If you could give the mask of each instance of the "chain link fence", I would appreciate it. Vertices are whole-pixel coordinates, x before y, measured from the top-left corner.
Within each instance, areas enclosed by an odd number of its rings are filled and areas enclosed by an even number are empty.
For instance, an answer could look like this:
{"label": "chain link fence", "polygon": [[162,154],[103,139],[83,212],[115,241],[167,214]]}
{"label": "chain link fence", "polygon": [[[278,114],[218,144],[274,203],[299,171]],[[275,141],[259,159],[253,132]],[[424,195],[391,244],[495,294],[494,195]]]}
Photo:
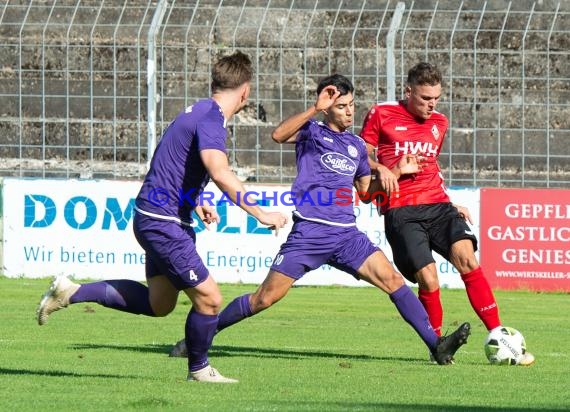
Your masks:
{"label": "chain link fence", "polygon": [[355,83],[357,108],[354,132],[358,134],[365,113],[374,102],[401,97],[408,68],[422,60],[438,64],[444,75],[444,92],[438,108],[450,118],[450,128],[440,160],[448,185],[465,186],[568,187],[570,183],[570,1],[467,1],[299,0],[91,1],[7,1],[0,4],[0,176],[139,179],[144,175],[150,153],[170,120],[184,107],[209,95],[211,61],[238,48],[251,56],[256,70],[249,106],[229,124],[228,148],[232,166],[246,181],[290,183],[295,175],[293,146],[274,144],[269,133],[283,119],[314,103],[317,80],[333,72],[344,74]]}

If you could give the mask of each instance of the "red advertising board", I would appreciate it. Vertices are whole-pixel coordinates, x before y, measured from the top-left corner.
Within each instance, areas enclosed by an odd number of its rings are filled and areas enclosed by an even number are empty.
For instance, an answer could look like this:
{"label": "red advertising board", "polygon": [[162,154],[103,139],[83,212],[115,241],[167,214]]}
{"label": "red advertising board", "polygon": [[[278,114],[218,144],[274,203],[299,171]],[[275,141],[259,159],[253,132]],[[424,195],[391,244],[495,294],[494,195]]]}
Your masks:
{"label": "red advertising board", "polygon": [[536,189],[481,189],[481,202],[480,251],[481,263],[492,287],[499,289],[524,289],[540,291],[561,291],[570,292],[570,190]]}

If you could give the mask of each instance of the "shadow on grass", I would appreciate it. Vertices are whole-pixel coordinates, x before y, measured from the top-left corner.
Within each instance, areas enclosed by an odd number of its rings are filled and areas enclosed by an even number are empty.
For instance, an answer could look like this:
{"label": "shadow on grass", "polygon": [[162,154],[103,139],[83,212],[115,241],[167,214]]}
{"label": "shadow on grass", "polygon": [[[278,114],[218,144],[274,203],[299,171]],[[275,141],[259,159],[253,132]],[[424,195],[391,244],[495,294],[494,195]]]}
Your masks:
{"label": "shadow on grass", "polygon": [[362,354],[340,353],[336,352],[316,351],[289,350],[285,349],[247,347],[214,345],[210,351],[210,356],[223,357],[241,356],[258,357],[283,358],[292,359],[323,358],[334,358],[354,360],[388,360],[415,361],[420,359],[409,358],[389,356],[377,356]]}
{"label": "shadow on grass", "polygon": [[72,372],[56,371],[51,370],[49,371],[22,369],[0,368],[0,375],[34,375],[39,376],[62,377],[83,377],[106,378],[131,379],[140,378],[139,376],[129,375],[99,374],[92,374]]}
{"label": "shadow on grass", "polygon": [[[234,346],[218,345],[213,345],[209,353],[211,357],[232,357],[237,356],[244,357],[297,359],[320,358],[334,358],[350,360],[402,361],[406,362],[415,361],[425,361],[425,358],[398,357],[392,356],[376,356],[370,355],[320,351],[309,351],[267,348]],[[70,346],[71,349],[82,350],[93,350],[106,349],[137,352],[160,353],[169,354],[174,345],[127,345],[83,344],[75,344]]]}
{"label": "shadow on grass", "polygon": [[[547,412],[562,411],[558,409],[535,407],[509,407],[499,406],[495,407],[491,406],[453,405],[454,406],[446,405],[410,404],[376,403],[374,402],[331,402],[324,404],[321,402],[303,402],[296,400],[295,405],[302,411],[315,411],[319,410],[340,411],[348,411],[352,410],[367,411],[381,411],[385,412],[396,411],[411,411],[434,412],[488,412],[492,411],[511,412],[525,412],[536,411]],[[274,410],[289,410],[290,403],[284,401],[282,402],[271,402],[269,406],[274,408]]]}
{"label": "shadow on grass", "polygon": [[99,350],[103,349],[107,350],[128,351],[134,352],[157,353],[164,353],[168,354],[173,346],[171,345],[152,344],[144,345],[123,345],[101,344],[73,344],[69,346],[70,349],[79,350]]}

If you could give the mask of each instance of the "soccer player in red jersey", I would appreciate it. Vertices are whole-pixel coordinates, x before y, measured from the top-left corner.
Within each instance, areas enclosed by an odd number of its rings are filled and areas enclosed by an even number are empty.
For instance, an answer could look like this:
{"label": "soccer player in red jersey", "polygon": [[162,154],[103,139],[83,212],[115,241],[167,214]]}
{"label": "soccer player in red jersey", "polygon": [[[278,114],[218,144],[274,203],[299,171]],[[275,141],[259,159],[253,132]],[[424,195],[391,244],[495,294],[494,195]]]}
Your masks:
{"label": "soccer player in red jersey", "polygon": [[[433,328],[440,334],[443,321],[443,310],[440,298],[440,289],[436,267],[432,254],[433,250],[452,263],[459,272],[464,283],[471,306],[489,331],[501,326],[498,307],[491,288],[475,255],[477,240],[466,221],[473,222],[467,208],[452,204],[446,190],[438,159],[448,126],[447,116],[435,110],[442,93],[442,75],[438,68],[423,61],[409,70],[404,100],[381,103],[372,107],[366,116],[361,133],[370,154],[376,151],[377,161],[370,160],[371,170],[376,170],[382,186],[388,196],[386,201],[382,202],[381,211],[385,216],[386,235],[393,251],[394,262],[402,274],[410,281],[418,284],[420,300],[428,313]],[[416,154],[422,167],[419,173],[399,176],[396,166],[403,155]],[[529,352],[520,364],[530,364],[535,358]]]}

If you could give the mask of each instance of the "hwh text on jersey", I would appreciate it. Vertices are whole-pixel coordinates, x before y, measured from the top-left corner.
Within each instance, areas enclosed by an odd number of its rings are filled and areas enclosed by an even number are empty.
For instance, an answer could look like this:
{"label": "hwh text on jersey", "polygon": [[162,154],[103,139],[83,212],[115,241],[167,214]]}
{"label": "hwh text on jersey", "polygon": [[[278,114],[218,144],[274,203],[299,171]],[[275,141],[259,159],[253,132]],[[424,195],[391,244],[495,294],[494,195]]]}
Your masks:
{"label": "hwh text on jersey", "polygon": [[404,142],[395,142],[395,155],[416,154],[421,153],[427,156],[436,156],[438,152],[439,146],[430,142],[416,142],[406,141]]}

